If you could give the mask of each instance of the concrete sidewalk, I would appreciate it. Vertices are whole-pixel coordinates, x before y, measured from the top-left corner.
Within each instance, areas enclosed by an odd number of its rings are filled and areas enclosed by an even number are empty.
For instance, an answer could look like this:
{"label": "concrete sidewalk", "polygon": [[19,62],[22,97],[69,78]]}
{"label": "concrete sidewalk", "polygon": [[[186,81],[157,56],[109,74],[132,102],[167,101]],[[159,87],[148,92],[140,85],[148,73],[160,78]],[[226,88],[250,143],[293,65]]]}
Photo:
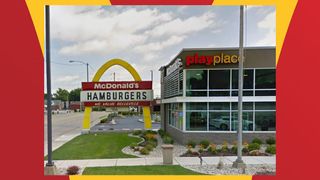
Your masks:
{"label": "concrete sidewalk", "polygon": [[[58,160],[54,161],[55,165],[59,168],[66,168],[73,165],[79,166],[80,168],[91,167],[100,167],[123,166],[134,166],[157,165],[163,165],[163,158],[120,158],[118,159],[99,159],[77,160]],[[276,156],[246,156],[242,158],[247,165],[276,165]],[[198,157],[174,157],[173,164],[175,165],[179,165],[183,166],[188,165],[200,165],[200,161]],[[203,165],[217,165],[221,157],[203,157]],[[235,156],[225,156],[221,158],[225,164],[232,164],[237,157]]]}

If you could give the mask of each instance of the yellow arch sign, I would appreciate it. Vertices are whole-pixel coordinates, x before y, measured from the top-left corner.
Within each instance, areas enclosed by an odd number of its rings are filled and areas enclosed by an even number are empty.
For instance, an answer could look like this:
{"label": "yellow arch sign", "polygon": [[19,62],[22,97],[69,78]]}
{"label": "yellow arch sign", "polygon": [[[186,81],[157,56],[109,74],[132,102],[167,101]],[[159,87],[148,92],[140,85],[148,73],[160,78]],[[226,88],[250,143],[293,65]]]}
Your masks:
{"label": "yellow arch sign", "polygon": [[[123,60],[119,59],[111,59],[101,66],[99,70],[96,73],[92,81],[95,82],[99,82],[100,79],[105,72],[106,71],[111,67],[115,65],[118,65],[122,67],[128,71],[133,77],[135,81],[141,81],[141,77],[140,76],[137,72],[130,64]],[[83,121],[83,132],[87,132],[90,130],[91,116],[92,107],[85,107],[85,109]],[[144,124],[145,129],[151,129],[152,125],[151,122],[150,107],[148,106],[143,106],[143,110]]]}

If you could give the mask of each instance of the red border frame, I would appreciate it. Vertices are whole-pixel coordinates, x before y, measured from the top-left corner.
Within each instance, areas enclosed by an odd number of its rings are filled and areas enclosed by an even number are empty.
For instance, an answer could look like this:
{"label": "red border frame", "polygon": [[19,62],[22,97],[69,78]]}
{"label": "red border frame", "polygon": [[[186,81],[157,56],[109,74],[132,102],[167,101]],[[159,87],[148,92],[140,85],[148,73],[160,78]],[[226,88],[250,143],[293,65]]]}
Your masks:
{"label": "red border frame", "polygon": [[[2,25],[1,32],[1,71],[2,83],[10,88],[1,88],[1,100],[7,103],[1,103],[2,121],[2,145],[1,150],[2,160],[2,179],[59,179],[67,180],[69,176],[44,177],[43,172],[43,114],[44,64],[43,57],[27,6],[23,0],[3,1],[0,12]],[[312,1],[303,1],[299,0],[289,28],[282,50],[277,68],[277,176],[253,176],[254,180],[287,179],[311,179],[318,176],[320,157],[317,143],[320,136],[320,122],[318,117],[320,96],[319,95],[319,72],[320,62],[317,56],[319,41],[320,23],[317,19],[318,6]],[[117,1],[113,0],[111,4],[166,4],[170,5],[181,4],[211,4],[211,1],[198,0],[172,1],[151,0],[147,1],[138,0]],[[23,107],[16,107],[17,101],[26,103]]]}

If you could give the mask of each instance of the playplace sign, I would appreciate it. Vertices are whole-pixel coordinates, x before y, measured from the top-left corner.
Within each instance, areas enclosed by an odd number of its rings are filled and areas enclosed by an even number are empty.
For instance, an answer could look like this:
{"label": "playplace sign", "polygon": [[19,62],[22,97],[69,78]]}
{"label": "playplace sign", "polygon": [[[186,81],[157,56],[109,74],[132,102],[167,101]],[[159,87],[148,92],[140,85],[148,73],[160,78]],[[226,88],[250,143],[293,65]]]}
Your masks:
{"label": "playplace sign", "polygon": [[197,53],[192,54],[194,55],[187,55],[185,58],[185,66],[186,68],[189,67],[196,65],[215,66],[219,64],[237,64],[239,61],[239,56],[234,54],[231,54],[221,53],[217,55],[200,55]]}
{"label": "playplace sign", "polygon": [[120,82],[82,82],[82,89],[80,98],[82,103],[83,101],[85,106],[142,106],[146,106],[150,105],[150,101],[152,101],[153,97],[152,85],[152,81],[124,81]]}

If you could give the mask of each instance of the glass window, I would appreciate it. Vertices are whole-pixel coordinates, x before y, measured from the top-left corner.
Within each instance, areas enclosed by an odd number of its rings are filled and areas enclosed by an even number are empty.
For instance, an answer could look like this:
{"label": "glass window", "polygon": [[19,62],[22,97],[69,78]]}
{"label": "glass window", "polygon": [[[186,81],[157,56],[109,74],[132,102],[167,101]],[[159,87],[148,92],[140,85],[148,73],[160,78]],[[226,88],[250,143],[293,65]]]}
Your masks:
{"label": "glass window", "polygon": [[186,112],[186,130],[193,131],[207,131],[207,112]]}
{"label": "glass window", "polygon": [[275,69],[256,69],[256,78],[255,83],[256,89],[275,89],[276,87],[276,81],[275,83],[276,77],[276,73]]}
{"label": "glass window", "polygon": [[276,129],[276,112],[274,111],[270,112],[255,112],[255,131],[275,131]]}
{"label": "glass window", "polygon": [[230,70],[210,70],[209,73],[209,88],[212,89],[230,89]]}
{"label": "glass window", "polygon": [[[243,102],[243,110],[253,110],[253,103],[251,102]],[[232,110],[238,110],[238,102],[232,102]]]}
{"label": "glass window", "polygon": [[207,70],[187,70],[186,75],[187,76],[186,81],[186,85],[188,90],[197,89],[207,89]]}
{"label": "glass window", "polygon": [[209,94],[209,96],[230,96],[230,91],[210,91]]}
{"label": "glass window", "polygon": [[[253,112],[243,112],[242,119],[243,119],[242,123],[243,125],[242,127],[243,131],[253,131]],[[238,112],[232,112],[232,131],[237,131],[238,127]]]}
{"label": "glass window", "polygon": [[209,130],[214,131],[229,131],[230,129],[230,113],[228,112],[210,112],[209,115]]}
{"label": "glass window", "polygon": [[255,109],[258,110],[274,110],[276,109],[276,105],[275,102],[256,102],[255,105]]}
{"label": "glass window", "polygon": [[173,103],[168,105],[168,111],[169,123],[170,125],[175,127],[179,129],[182,129],[183,118],[182,107],[182,103]]}
{"label": "glass window", "polygon": [[186,109],[189,110],[207,110],[207,103],[205,102],[189,102],[191,103],[186,103]]}
{"label": "glass window", "polygon": [[256,90],[255,92],[255,96],[275,96],[276,95],[276,91],[274,90]]}
{"label": "glass window", "polygon": [[[243,92],[243,96],[253,96],[253,91],[244,90]],[[238,91],[232,91],[232,96],[238,96]]]}
{"label": "glass window", "polygon": [[209,103],[209,109],[212,110],[230,110],[230,102],[212,102],[214,103]]}
{"label": "glass window", "polygon": [[[243,89],[253,89],[253,85],[254,77],[253,79],[254,74],[252,69],[245,69],[243,72]],[[232,89],[238,89],[238,72],[239,74],[238,70],[232,70]]]}
{"label": "glass window", "polygon": [[173,124],[171,116],[171,113],[170,104],[167,106],[166,107],[168,111],[167,110],[168,114],[168,121],[170,125],[174,125]]}
{"label": "glass window", "polygon": [[180,93],[183,89],[183,71],[180,71],[179,74],[179,91]]}
{"label": "glass window", "polygon": [[189,91],[191,90],[188,91],[187,89],[186,96],[191,96],[202,97],[200,96],[204,97],[202,96],[207,96],[207,91]]}

